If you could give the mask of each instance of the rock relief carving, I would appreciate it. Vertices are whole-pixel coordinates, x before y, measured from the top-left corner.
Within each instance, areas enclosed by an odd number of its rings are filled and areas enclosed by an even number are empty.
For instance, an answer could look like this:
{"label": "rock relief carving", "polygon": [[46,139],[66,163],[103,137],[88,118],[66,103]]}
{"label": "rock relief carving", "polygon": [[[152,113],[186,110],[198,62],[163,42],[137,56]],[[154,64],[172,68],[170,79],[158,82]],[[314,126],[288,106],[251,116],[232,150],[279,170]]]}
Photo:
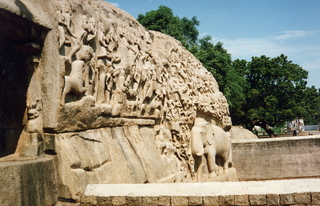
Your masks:
{"label": "rock relief carving", "polygon": [[194,169],[197,174],[198,181],[201,181],[202,166],[203,162],[202,156],[206,155],[206,161],[209,173],[209,178],[213,178],[219,174],[219,170],[218,165],[220,165],[223,169],[224,174],[228,168],[232,165],[231,149],[231,143],[230,134],[229,134],[219,127],[207,122],[200,118],[201,119],[196,119],[195,123],[191,131],[191,144],[190,144],[192,155],[195,161]]}
{"label": "rock relief carving", "polygon": [[38,97],[35,101],[27,105],[27,117],[26,130],[29,132],[34,133],[41,132],[42,128],[42,103],[40,99]]}
{"label": "rock relief carving", "polygon": [[[70,67],[71,73],[64,76],[65,82],[61,97],[62,104],[78,104],[83,97],[88,97],[92,103],[92,108],[101,108],[100,116],[155,119],[161,129],[157,130],[158,134],[158,147],[162,155],[170,161],[173,153],[178,161],[180,171],[189,170],[193,177],[197,171],[198,160],[192,150],[191,142],[197,139],[192,133],[196,118],[203,118],[214,125],[222,127],[227,131],[231,126],[227,100],[219,90],[218,85],[213,76],[177,41],[172,38],[156,32],[147,31],[131,16],[113,7],[101,5],[94,1],[90,2],[90,9],[83,5],[83,9],[71,8],[68,1],[59,1],[61,6],[56,9],[59,16],[58,28],[59,32],[59,46],[61,57],[65,63],[63,70]],[[211,158],[207,163],[211,175],[217,173]]]}

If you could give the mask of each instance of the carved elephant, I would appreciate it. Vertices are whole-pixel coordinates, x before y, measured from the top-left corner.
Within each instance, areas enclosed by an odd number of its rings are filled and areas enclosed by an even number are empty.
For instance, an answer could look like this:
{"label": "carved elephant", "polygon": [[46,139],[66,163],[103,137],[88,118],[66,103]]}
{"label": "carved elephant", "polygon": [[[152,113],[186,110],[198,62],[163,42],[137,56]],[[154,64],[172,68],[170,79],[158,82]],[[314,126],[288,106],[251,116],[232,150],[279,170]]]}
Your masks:
{"label": "carved elephant", "polygon": [[231,144],[230,135],[221,128],[217,126],[207,122],[203,119],[199,121],[196,119],[195,123],[191,131],[191,135],[190,148],[195,162],[194,166],[195,166],[194,170],[197,174],[199,182],[200,180],[202,169],[202,156],[206,157],[209,174],[209,178],[215,177],[218,173],[218,169],[217,164],[223,167],[224,171],[229,168],[229,165],[232,164],[231,149]]}

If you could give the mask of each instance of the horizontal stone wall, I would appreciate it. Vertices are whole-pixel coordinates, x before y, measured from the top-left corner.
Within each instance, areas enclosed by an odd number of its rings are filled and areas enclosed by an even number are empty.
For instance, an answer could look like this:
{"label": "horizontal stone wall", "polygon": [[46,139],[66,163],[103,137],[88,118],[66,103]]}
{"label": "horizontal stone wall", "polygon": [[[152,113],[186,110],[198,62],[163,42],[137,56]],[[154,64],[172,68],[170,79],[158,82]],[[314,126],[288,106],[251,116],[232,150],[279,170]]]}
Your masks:
{"label": "horizontal stone wall", "polygon": [[237,169],[237,173],[240,180],[262,180],[277,179],[300,178],[320,177],[320,135],[316,136],[292,137],[267,139],[245,140],[234,140],[232,144],[233,166]]}
{"label": "horizontal stone wall", "polygon": [[208,183],[188,183],[166,184],[120,184],[114,185],[110,184],[88,185],[85,193],[81,200],[81,205],[84,206],[98,205],[96,206],[126,205],[130,206],[135,205],[149,205],[159,206],[157,205],[174,206],[201,205],[205,206],[222,205],[320,205],[320,179],[306,179],[302,180],[287,180],[265,181],[233,182],[226,182],[220,183],[216,182]]}

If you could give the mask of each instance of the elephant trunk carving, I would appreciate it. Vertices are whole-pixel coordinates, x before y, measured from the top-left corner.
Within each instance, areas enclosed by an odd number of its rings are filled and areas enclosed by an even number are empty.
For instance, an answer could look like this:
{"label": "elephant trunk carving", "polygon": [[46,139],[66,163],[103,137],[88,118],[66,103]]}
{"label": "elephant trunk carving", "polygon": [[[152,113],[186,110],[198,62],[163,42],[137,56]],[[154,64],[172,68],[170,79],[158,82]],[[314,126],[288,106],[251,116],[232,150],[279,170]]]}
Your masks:
{"label": "elephant trunk carving", "polygon": [[191,131],[191,140],[190,144],[191,152],[194,158],[195,162],[195,166],[194,170],[198,177],[199,182],[201,178],[202,168],[205,164],[202,162],[203,156],[205,156],[210,178],[212,178],[218,175],[218,165],[224,168],[224,172],[228,169],[230,164],[232,164],[231,151],[231,141],[228,133],[221,128],[217,126],[200,119],[201,120],[196,120],[194,125]]}

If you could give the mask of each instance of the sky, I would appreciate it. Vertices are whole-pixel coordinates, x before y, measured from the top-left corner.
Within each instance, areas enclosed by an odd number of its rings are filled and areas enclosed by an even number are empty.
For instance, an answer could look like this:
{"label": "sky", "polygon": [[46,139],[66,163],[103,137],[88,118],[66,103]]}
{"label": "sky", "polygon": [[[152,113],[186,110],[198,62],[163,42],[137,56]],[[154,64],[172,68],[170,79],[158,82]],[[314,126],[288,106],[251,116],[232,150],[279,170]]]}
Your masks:
{"label": "sky", "polygon": [[201,0],[197,1],[193,0],[110,0],[108,2],[127,12],[137,19],[139,14],[144,14],[149,11],[158,9],[161,4],[172,9],[174,14],[181,18],[186,17],[191,18],[195,15],[200,23],[198,27],[199,34],[199,38],[209,35],[211,36],[214,44],[220,41],[231,55],[233,60],[238,59],[244,59],[250,61],[253,56],[259,57],[265,55],[272,58],[284,54],[294,63],[299,65],[309,72],[307,86],[314,86],[320,89],[320,0]]}

